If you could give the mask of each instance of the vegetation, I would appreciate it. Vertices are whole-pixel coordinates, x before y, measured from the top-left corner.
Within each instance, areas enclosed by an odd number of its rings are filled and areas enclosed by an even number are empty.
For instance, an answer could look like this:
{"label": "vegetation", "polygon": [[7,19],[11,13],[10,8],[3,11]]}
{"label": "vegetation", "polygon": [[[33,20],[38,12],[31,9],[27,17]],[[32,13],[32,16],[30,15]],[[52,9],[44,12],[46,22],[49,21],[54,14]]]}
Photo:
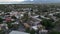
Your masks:
{"label": "vegetation", "polygon": [[30,32],[30,34],[35,34],[35,30],[33,28]]}
{"label": "vegetation", "polygon": [[4,30],[0,30],[0,34],[5,34]]}
{"label": "vegetation", "polygon": [[30,33],[30,28],[26,28],[25,32]]}
{"label": "vegetation", "polygon": [[7,22],[8,27],[9,29],[13,27],[12,26],[11,22]]}
{"label": "vegetation", "polygon": [[49,34],[60,34],[60,32],[56,31],[52,31],[52,32],[47,33]]}
{"label": "vegetation", "polygon": [[34,29],[30,30],[28,27],[25,32],[32,34],[35,34],[35,30]]}
{"label": "vegetation", "polygon": [[41,23],[44,27],[45,25],[45,27],[47,30],[51,30],[54,26],[53,22],[52,21],[47,19],[43,19]]}
{"label": "vegetation", "polygon": [[59,18],[60,18],[60,13],[56,14],[53,15]]}
{"label": "vegetation", "polygon": [[20,19],[24,21],[22,22],[27,22],[29,18],[28,15],[28,13],[25,13],[23,17]]}
{"label": "vegetation", "polygon": [[3,23],[3,19],[1,17],[0,20],[0,24]]}
{"label": "vegetation", "polygon": [[14,16],[10,17],[13,19],[18,19]]}

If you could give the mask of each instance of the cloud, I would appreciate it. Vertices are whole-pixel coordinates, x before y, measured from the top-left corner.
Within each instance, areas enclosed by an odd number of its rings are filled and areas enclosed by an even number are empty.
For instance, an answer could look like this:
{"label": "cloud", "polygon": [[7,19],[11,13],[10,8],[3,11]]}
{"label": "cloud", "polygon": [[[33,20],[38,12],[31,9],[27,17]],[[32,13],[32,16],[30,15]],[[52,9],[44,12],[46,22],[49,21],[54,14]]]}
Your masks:
{"label": "cloud", "polygon": [[17,1],[25,1],[23,0],[0,0],[0,2],[6,2]]}

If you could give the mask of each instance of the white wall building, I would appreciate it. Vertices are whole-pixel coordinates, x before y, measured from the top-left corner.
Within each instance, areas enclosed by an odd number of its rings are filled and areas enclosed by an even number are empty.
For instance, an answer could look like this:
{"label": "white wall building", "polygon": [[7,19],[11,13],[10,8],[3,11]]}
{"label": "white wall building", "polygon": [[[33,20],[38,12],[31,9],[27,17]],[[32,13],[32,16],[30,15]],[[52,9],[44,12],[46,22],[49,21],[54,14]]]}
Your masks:
{"label": "white wall building", "polygon": [[28,33],[18,31],[13,31],[8,34],[30,34]]}

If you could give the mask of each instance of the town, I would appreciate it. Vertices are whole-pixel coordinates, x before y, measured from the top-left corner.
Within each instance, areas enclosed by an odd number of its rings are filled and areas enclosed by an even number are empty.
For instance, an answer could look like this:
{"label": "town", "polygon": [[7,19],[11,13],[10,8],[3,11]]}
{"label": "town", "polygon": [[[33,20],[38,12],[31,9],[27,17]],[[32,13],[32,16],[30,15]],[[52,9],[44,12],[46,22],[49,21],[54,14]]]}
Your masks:
{"label": "town", "polygon": [[15,34],[13,33],[17,34],[17,32],[21,34],[59,34],[60,32],[60,6],[58,5],[42,4],[41,5],[39,4],[7,4],[3,5],[4,4],[0,5],[0,34]]}

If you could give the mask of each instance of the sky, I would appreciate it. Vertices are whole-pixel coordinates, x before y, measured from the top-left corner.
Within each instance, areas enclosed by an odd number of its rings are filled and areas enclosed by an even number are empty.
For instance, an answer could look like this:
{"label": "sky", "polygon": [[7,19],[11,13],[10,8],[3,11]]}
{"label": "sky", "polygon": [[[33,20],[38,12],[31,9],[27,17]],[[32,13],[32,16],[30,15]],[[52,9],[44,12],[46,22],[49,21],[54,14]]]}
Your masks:
{"label": "sky", "polygon": [[7,2],[16,1],[20,1],[20,2],[25,0],[0,0],[0,2]]}
{"label": "sky", "polygon": [[6,2],[15,2],[13,1],[19,2],[28,1],[32,1],[37,3],[41,3],[39,2],[44,3],[60,3],[60,0],[0,0],[0,3],[3,2],[1,3]]}
{"label": "sky", "polygon": [[24,1],[39,1],[42,2],[40,1],[45,2],[50,2],[54,1],[55,2],[59,2],[60,0],[0,0],[0,2],[5,2],[16,1],[21,1],[19,2]]}
{"label": "sky", "polygon": [[21,1],[19,2],[24,1],[34,1],[32,0],[0,0],[0,2],[5,2],[16,1]]}

